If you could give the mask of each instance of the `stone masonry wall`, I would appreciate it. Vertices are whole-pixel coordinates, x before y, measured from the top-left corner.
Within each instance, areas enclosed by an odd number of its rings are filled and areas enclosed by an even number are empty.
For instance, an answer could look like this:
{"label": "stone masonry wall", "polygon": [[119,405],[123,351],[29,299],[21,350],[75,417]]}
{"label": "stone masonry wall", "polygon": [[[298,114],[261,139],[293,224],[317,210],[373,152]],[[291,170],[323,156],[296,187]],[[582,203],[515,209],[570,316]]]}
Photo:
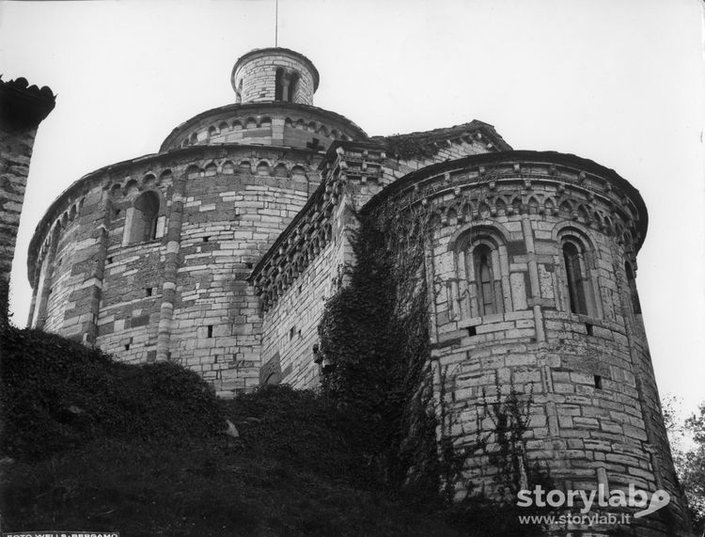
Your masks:
{"label": "stone masonry wall", "polygon": [[[323,313],[325,302],[343,282],[345,267],[355,262],[350,245],[350,234],[356,225],[354,214],[387,185],[434,158],[440,163],[451,157],[464,156],[487,152],[487,147],[475,140],[458,139],[453,142],[443,142],[435,156],[399,159],[389,157],[378,145],[351,143],[337,149],[335,159],[324,168],[324,181],[321,200],[309,205],[306,212],[302,213],[296,229],[289,229],[283,236],[279,255],[275,255],[260,271],[260,275],[269,272],[277,275],[259,280],[260,291],[264,291],[263,309],[262,362],[265,366],[260,380],[264,381],[271,371],[279,371],[278,381],[288,383],[297,388],[313,388],[319,381],[319,366],[314,363],[313,347],[318,341],[317,328]],[[325,248],[319,244],[320,236],[332,233],[332,240],[325,239]],[[288,276],[293,268],[296,276]],[[319,234],[319,229],[329,230]]]}
{"label": "stone masonry wall", "polygon": [[[0,310],[0,315],[4,319],[7,313],[9,294],[9,284],[16,239],[24,197],[32,150],[36,133],[36,127],[32,129],[19,131],[13,129],[9,130],[0,125],[0,163],[2,167],[0,178],[0,245]],[[0,320],[0,325],[5,321]]]}
{"label": "stone masonry wall", "polygon": [[7,324],[8,316],[9,282],[20,218],[29,171],[29,167],[38,126],[54,107],[55,98],[50,89],[45,87],[40,90],[35,86],[28,87],[27,81],[22,78],[12,81],[0,81],[0,331]]}
{"label": "stone masonry wall", "polygon": [[[305,203],[318,180],[314,157],[286,149],[260,149],[231,147],[227,150],[202,148],[197,159],[193,149],[138,161],[91,176],[53,210],[57,215],[46,231],[33,271],[34,305],[31,317],[35,325],[95,345],[127,362],[139,362],[172,359],[198,372],[213,384],[219,394],[228,396],[258,384],[261,322],[257,298],[246,280],[252,267]],[[130,242],[132,224],[141,220],[135,215],[135,200],[148,191],[160,199],[154,239]],[[273,169],[283,169],[281,174],[273,175]]]}
{"label": "stone masonry wall", "polygon": [[[479,438],[489,438],[489,452],[496,448],[495,425],[483,404],[508,395],[513,388],[524,401],[531,399],[529,430],[523,439],[527,469],[537,464],[562,489],[596,489],[598,485],[626,490],[629,483],[649,492],[665,488],[672,496],[671,518],[646,520],[638,535],[682,535],[683,500],[675,478],[640,312],[634,309],[624,261],[633,263],[642,235],[639,210],[631,203],[633,199],[609,180],[585,172],[585,168],[551,164],[543,154],[538,163],[499,154],[496,164],[473,165],[468,161],[420,178],[384,201],[409,211],[415,206],[432,230],[428,259],[429,281],[434,282],[431,308],[432,356],[436,373],[436,392],[448,394],[443,403],[449,411],[451,434],[459,436],[459,445],[471,446]],[[572,314],[562,244],[566,236],[580,239],[587,249],[582,257],[588,314]],[[481,314],[472,258],[473,248],[484,243],[492,248],[492,286],[499,312]],[[496,496],[500,486],[496,469],[482,451],[470,458],[465,475],[475,488]]]}

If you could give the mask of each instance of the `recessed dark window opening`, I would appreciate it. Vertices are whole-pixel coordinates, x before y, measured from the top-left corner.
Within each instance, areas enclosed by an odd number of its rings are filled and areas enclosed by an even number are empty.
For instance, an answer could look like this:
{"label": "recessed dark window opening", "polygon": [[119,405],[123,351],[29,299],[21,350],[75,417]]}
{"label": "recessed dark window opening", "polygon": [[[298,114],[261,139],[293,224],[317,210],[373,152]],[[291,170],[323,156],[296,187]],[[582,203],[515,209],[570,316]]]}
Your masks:
{"label": "recessed dark window opening", "polygon": [[585,327],[586,325],[587,335],[592,336],[593,334],[593,326],[591,323],[587,323],[586,322]]}
{"label": "recessed dark window opening", "polygon": [[602,389],[602,377],[599,375],[594,375],[594,385],[596,389]]}
{"label": "recessed dark window opening", "polygon": [[207,328],[207,338],[212,338],[213,336],[213,325],[208,325]]}
{"label": "recessed dark window opening", "polygon": [[470,336],[474,336],[477,335],[476,327],[475,326],[471,326],[467,328],[469,337]]}

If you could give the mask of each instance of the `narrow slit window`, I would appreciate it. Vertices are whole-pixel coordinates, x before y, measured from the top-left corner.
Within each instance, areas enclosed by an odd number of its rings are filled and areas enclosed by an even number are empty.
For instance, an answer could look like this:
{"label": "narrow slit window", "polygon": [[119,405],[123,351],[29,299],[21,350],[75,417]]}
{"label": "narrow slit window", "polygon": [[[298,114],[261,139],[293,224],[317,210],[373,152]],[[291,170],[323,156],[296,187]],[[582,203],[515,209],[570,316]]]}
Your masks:
{"label": "narrow slit window", "polygon": [[630,295],[632,310],[634,314],[641,314],[641,309],[640,302],[636,286],[635,274],[629,262],[625,262],[625,268]]}
{"label": "narrow slit window", "polygon": [[578,314],[588,314],[584,280],[583,273],[583,258],[582,254],[576,245],[570,242],[566,242],[563,246],[563,251],[568,287],[570,306],[571,312]]}
{"label": "narrow slit window", "polygon": [[602,377],[599,375],[594,375],[594,387],[597,389],[602,389]]}
{"label": "narrow slit window", "polygon": [[207,328],[207,338],[212,338],[213,336],[213,325],[208,325]]}
{"label": "narrow slit window", "polygon": [[496,295],[494,291],[494,282],[491,258],[491,251],[489,247],[485,245],[481,245],[474,249],[473,259],[474,261],[475,277],[477,285],[477,295],[479,311],[480,315],[491,315],[499,312]]}

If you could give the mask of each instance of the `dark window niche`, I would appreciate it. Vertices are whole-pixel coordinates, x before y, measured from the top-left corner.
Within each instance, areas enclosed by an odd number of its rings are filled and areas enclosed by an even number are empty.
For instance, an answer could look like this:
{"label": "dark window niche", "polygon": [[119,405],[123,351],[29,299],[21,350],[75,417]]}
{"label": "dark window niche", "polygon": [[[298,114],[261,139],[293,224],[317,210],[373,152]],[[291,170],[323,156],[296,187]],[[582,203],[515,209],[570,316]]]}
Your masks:
{"label": "dark window niche", "polygon": [[594,375],[594,387],[597,389],[602,389],[602,377],[599,375]]}
{"label": "dark window niche", "polygon": [[475,336],[477,335],[477,331],[475,326],[471,326],[467,328],[468,334],[468,336]]}
{"label": "dark window niche", "polygon": [[213,325],[208,325],[207,328],[207,338],[213,338]]}
{"label": "dark window niche", "polygon": [[587,334],[587,335],[591,336],[595,335],[593,333],[593,325],[590,323],[585,323]]}
{"label": "dark window niche", "polygon": [[145,296],[147,297],[151,297],[153,294],[153,289],[152,287],[149,287],[145,288]]}

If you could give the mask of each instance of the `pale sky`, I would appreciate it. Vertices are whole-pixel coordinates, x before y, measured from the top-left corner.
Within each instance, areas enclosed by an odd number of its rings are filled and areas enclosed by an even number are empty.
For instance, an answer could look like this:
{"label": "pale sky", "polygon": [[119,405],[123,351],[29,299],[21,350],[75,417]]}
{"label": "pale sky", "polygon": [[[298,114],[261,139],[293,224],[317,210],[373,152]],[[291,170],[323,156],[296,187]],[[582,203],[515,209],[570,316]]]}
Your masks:
{"label": "pale sky", "polygon": [[[586,157],[615,170],[639,189],[649,210],[649,230],[639,258],[638,284],[659,390],[681,396],[688,411],[705,399],[705,156],[703,138],[705,111],[705,75],[702,2],[698,0],[280,0],[279,44],[309,56],[322,75],[315,105],[343,114],[374,136],[451,126],[477,119],[491,123],[514,149],[555,150]],[[58,96],[56,108],[40,126],[32,160],[11,285],[13,322],[24,327],[32,294],[26,278],[26,250],[35,226],[52,201],[75,180],[99,167],[154,152],[174,127],[201,111],[235,102],[229,78],[235,60],[250,49],[274,46],[274,0],[43,2],[0,2],[0,70],[5,80],[23,76],[32,84],[49,85]]]}

